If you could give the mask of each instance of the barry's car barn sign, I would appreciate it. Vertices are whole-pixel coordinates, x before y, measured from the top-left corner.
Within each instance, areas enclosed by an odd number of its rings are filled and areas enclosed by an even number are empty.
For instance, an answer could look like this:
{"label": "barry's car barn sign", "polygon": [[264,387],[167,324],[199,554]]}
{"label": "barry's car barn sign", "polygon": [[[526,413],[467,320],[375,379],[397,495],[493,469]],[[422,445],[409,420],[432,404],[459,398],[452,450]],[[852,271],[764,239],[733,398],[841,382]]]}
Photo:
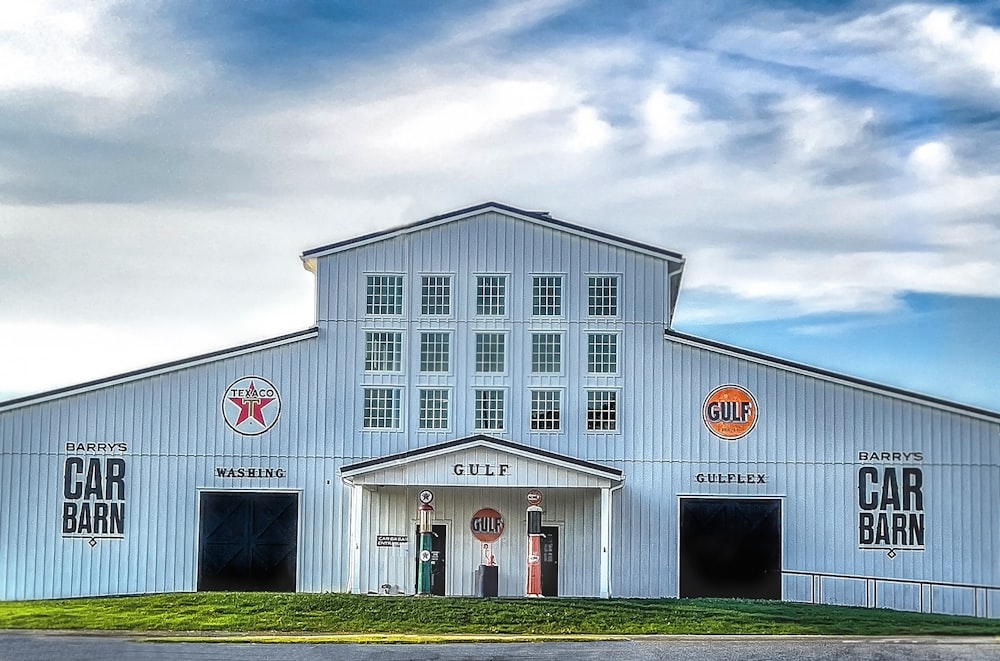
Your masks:
{"label": "barry's car barn sign", "polygon": [[887,550],[890,557],[894,557],[896,550],[923,550],[925,539],[925,522],[923,490],[923,470],[914,464],[923,461],[923,452],[862,452],[857,453],[859,461],[866,463],[859,468],[857,479],[858,507],[858,542],[861,549]]}
{"label": "barry's car barn sign", "polygon": [[126,496],[126,459],[114,454],[127,452],[127,443],[66,443],[66,449],[69,454],[63,464],[61,532],[63,537],[89,538],[91,546],[95,546],[98,539],[123,539],[125,534]]}

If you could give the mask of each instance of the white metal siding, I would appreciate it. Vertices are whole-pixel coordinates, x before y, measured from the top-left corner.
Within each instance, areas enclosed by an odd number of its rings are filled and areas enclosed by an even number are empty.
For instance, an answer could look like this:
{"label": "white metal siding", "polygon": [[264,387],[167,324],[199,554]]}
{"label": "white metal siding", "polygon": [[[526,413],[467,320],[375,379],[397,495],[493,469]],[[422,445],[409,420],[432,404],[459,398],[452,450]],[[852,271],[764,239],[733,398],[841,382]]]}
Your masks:
{"label": "white metal siding", "polygon": [[[306,592],[348,589],[351,489],[341,481],[340,467],[474,435],[472,396],[475,387],[498,387],[506,391],[506,428],[490,435],[622,470],[627,481],[612,499],[612,595],[638,597],[678,595],[678,497],[688,495],[782,498],[783,595],[786,599],[1000,616],[1000,421],[988,415],[975,415],[704,346],[663,338],[671,305],[670,260],[488,210],[465,220],[423,229],[316,258],[319,336],[0,412],[0,584],[7,599],[196,589],[198,493],[206,489],[278,489],[299,492],[298,589]],[[412,592],[416,494],[423,487],[435,487],[437,519],[449,523],[448,592],[470,595],[479,549],[468,534],[468,517],[481,506],[497,507],[507,516],[507,533],[494,549],[500,566],[501,594],[524,593],[524,491],[532,478],[561,485],[546,490],[545,523],[560,526],[560,592],[575,595],[599,594],[600,482],[525,458],[515,485],[474,488],[451,479],[452,460],[428,460],[393,477],[400,485],[365,488],[358,588],[376,592],[384,582]],[[888,554],[857,547],[858,452],[922,452],[926,549]],[[66,443],[128,443],[126,538],[100,541],[96,547],[60,536],[63,466]],[[218,409],[224,388],[244,375],[262,375],[280,388],[283,412],[275,428],[259,437],[243,437],[226,428]],[[757,428],[738,442],[721,441],[701,423],[702,400],[717,386],[732,383],[747,387],[758,400]],[[389,384],[403,389],[403,427],[390,431],[362,431],[362,388]],[[365,317],[365,274],[403,273],[406,310],[398,319]],[[404,332],[404,370],[392,375],[364,373],[364,332],[381,328]],[[424,384],[446,386],[451,392],[450,428],[442,431],[417,431],[417,389]],[[530,388],[557,387],[563,391],[563,427],[549,433],[529,430]],[[442,329],[451,333],[451,370],[446,376],[418,374],[419,332]],[[585,430],[586,390],[593,386],[617,390],[619,429],[611,434]],[[474,332],[483,330],[507,333],[507,371],[498,376],[474,374]],[[555,320],[530,316],[531,274],[562,274],[564,314]],[[586,308],[588,274],[618,274],[620,314],[615,319],[588,318]],[[619,374],[596,376],[586,374],[586,332],[619,333]],[[445,319],[419,316],[420,275],[452,274],[452,314]],[[499,319],[474,317],[476,274],[507,275],[507,315]],[[555,331],[563,334],[563,371],[557,375],[530,374],[531,332]],[[217,478],[216,466],[283,467],[288,476],[279,480]],[[695,481],[697,473],[766,473],[767,484],[710,484]],[[408,548],[377,548],[378,534],[407,535]],[[467,457],[485,463],[498,456],[486,452]]]}

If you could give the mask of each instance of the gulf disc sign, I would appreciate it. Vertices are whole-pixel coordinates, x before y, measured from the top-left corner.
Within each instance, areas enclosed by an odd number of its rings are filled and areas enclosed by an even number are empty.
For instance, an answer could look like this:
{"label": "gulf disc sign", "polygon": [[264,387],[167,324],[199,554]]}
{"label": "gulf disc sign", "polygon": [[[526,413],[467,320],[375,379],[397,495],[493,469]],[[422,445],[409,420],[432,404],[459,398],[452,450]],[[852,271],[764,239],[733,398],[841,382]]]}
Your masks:
{"label": "gulf disc sign", "polygon": [[714,389],[705,399],[702,412],[705,425],[715,435],[725,440],[733,441],[745,437],[755,427],[758,417],[758,406],[756,400],[751,392],[739,385],[729,384]]}
{"label": "gulf disc sign", "polygon": [[470,529],[475,539],[483,543],[491,543],[496,541],[502,536],[504,529],[504,521],[502,515],[496,510],[492,508],[482,508],[474,513],[470,522]]}

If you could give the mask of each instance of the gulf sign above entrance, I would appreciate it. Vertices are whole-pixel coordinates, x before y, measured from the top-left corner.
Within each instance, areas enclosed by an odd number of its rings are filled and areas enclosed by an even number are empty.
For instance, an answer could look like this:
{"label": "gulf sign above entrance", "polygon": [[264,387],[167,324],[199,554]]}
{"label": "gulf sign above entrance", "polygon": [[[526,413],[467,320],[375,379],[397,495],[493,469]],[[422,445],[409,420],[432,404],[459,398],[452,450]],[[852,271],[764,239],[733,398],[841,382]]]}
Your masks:
{"label": "gulf sign above entrance", "polygon": [[705,425],[712,433],[723,440],[734,441],[742,438],[751,432],[757,423],[758,409],[756,399],[750,391],[738,385],[729,384],[718,387],[707,396],[702,407],[702,416]]}

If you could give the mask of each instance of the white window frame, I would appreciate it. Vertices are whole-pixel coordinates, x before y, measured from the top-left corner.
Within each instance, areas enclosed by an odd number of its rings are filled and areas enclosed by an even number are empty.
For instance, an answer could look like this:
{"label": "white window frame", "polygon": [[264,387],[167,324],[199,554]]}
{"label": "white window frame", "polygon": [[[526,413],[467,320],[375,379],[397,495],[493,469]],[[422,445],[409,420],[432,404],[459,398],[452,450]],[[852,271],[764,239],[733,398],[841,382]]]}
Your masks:
{"label": "white window frame", "polygon": [[[438,386],[426,385],[417,388],[417,429],[422,432],[446,432],[450,430],[452,426],[452,419],[453,415],[452,406],[453,400],[451,388]],[[443,421],[443,425],[437,426],[425,426],[425,412],[431,409],[425,409],[425,403],[424,394],[431,393],[444,393]],[[429,418],[440,421],[440,418]]]}
{"label": "white window frame", "polygon": [[[511,279],[510,274],[504,273],[478,273],[474,275],[473,310],[474,316],[482,318],[495,318],[499,319],[508,317],[510,305],[510,287]],[[499,313],[482,313],[479,311],[480,305],[480,278],[500,278],[503,282],[503,312]]]}
{"label": "white window frame", "polygon": [[[454,307],[454,278],[452,274],[440,273],[425,273],[420,275],[420,289],[419,312],[421,316],[428,317],[449,318],[453,315]],[[443,312],[425,312],[425,301],[426,285],[425,280],[430,278],[443,279],[445,280],[447,291],[446,301],[447,311]]]}
{"label": "white window frame", "polygon": [[[378,373],[401,373],[405,364],[404,356],[405,354],[405,335],[404,331],[396,329],[364,329],[364,371],[369,374]],[[397,356],[397,369],[378,369],[369,367],[369,337],[375,335],[396,335],[399,339]]]}
{"label": "white window frame", "polygon": [[[530,341],[529,372],[532,376],[560,375],[564,373],[566,361],[566,350],[565,333],[560,331],[544,330],[532,330],[529,334]],[[551,370],[535,370],[536,364],[535,342],[536,336],[550,336],[558,338],[559,358],[557,369]]]}
{"label": "white window frame", "polygon": [[[621,390],[618,388],[608,388],[594,387],[585,389],[585,409],[584,428],[587,433],[598,434],[613,434],[620,432],[620,408]],[[591,395],[598,393],[611,393],[614,397],[613,401],[614,405],[613,427],[609,428],[591,428]]]}
{"label": "white window frame", "polygon": [[[473,333],[472,351],[473,349],[473,374],[481,376],[496,375],[506,374],[509,370],[510,358],[510,343],[508,340],[508,333],[504,331],[488,330],[475,330]],[[479,337],[482,335],[493,335],[502,338],[503,342],[503,364],[501,370],[479,371]]]}
{"label": "white window frame", "polygon": [[[620,317],[621,309],[621,294],[622,278],[621,274],[613,273],[588,273],[586,276],[586,304],[587,316],[593,319],[616,319]],[[606,314],[596,314],[592,311],[591,306],[592,299],[591,280],[595,278],[608,278],[614,280],[614,312]]]}
{"label": "white window frame", "polygon": [[[509,402],[508,389],[500,387],[483,386],[481,387],[476,387],[472,389],[473,414],[472,426],[476,431],[485,432],[501,432],[507,429],[507,423]],[[500,427],[488,427],[477,424],[481,409],[479,395],[482,392],[495,392],[501,394]]]}
{"label": "white window frame", "polygon": [[[423,329],[418,332],[417,349],[416,347],[417,359],[417,371],[421,374],[452,374],[454,362],[453,357],[453,345],[454,347],[453,333],[447,330],[433,329]],[[447,351],[446,356],[447,368],[443,370],[424,370],[424,335],[439,335],[447,338]]]}
{"label": "white window frame", "polygon": [[[530,432],[535,433],[560,433],[564,430],[566,421],[565,416],[565,406],[566,402],[564,388],[539,387],[529,389],[528,405],[529,409],[528,418],[528,427]],[[558,411],[557,427],[545,428],[535,427],[536,395],[542,393],[553,393],[557,395]]]}
{"label": "white window frame", "polygon": [[[398,318],[404,315],[406,308],[406,288],[405,275],[401,273],[395,273],[391,272],[385,273],[375,273],[371,272],[365,274],[365,291],[364,295],[365,305],[365,313],[367,317],[385,317]],[[371,290],[371,278],[398,278],[399,285],[398,300],[397,304],[392,307],[394,309],[398,308],[398,311],[388,312],[376,311],[372,311]]]}
{"label": "white window frame", "polygon": [[[560,273],[534,273],[530,275],[529,304],[530,316],[537,318],[560,318],[564,316],[566,308],[566,285],[567,279],[566,274]],[[557,279],[559,283],[558,304],[558,312],[538,312],[535,305],[536,299],[536,280],[542,278],[552,278]]]}
{"label": "white window frame", "polygon": [[[621,366],[621,332],[616,331],[598,330],[586,330],[585,337],[584,347],[586,355],[585,360],[585,368],[587,376],[616,376],[620,374]],[[614,344],[615,350],[614,354],[615,362],[614,371],[596,371],[592,370],[591,356],[591,338],[599,335],[613,337],[615,340]]]}
{"label": "white window frame", "polygon": [[[364,385],[362,389],[362,429],[368,431],[397,431],[402,428],[403,414],[403,405],[402,388],[394,386],[380,385]],[[390,416],[382,416],[376,419],[388,418],[391,424],[387,426],[372,426],[369,421],[377,416],[369,416],[369,391],[383,391],[393,393],[393,397],[384,401],[390,401],[393,406],[388,409]]]}

